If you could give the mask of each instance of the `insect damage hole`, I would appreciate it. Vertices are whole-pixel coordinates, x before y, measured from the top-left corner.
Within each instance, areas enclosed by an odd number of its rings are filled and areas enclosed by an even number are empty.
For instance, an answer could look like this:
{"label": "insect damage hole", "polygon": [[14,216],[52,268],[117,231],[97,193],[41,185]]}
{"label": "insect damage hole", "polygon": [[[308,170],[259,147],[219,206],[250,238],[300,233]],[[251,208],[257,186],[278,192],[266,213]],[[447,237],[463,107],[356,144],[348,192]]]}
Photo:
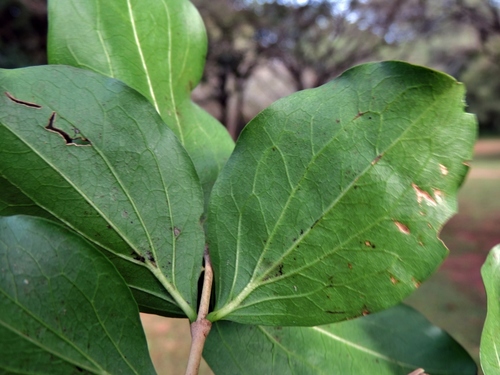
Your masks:
{"label": "insect damage hole", "polygon": [[135,252],[133,252],[132,255],[133,259],[142,263],[145,263],[146,260],[145,257]]}
{"label": "insect damage hole", "polygon": [[31,108],[40,109],[42,108],[42,106],[35,103],[28,102],[26,101],[20,100],[11,95],[10,93],[6,92],[5,93],[5,94],[9,99],[15,103],[26,106]]}
{"label": "insect damage hole", "polygon": [[[71,137],[64,131],[53,126],[56,118],[56,112],[52,112],[48,123],[45,127],[45,129],[51,132],[59,134],[65,141],[66,145],[85,146],[90,146],[91,142],[86,138],[80,135],[73,138]],[[80,134],[80,131],[76,128],[74,128],[75,134]]]}

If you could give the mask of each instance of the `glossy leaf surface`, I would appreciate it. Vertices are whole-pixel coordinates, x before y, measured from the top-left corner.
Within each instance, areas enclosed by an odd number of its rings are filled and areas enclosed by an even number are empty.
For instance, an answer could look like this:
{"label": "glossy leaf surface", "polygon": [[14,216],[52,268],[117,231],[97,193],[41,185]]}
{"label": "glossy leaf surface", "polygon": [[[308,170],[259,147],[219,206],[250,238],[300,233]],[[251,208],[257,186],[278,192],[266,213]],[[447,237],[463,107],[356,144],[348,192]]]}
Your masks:
{"label": "glossy leaf surface", "polygon": [[418,312],[408,306],[400,305],[388,310],[350,321],[318,327],[271,327],[242,325],[231,322],[216,322],[208,338],[204,353],[204,358],[216,374],[331,374],[354,375],[362,374],[379,375],[405,375],[419,368],[425,369],[427,373],[435,375],[475,375],[477,370],[474,362],[464,349],[445,332],[432,324]]}
{"label": "glossy leaf surface", "polygon": [[161,115],[166,124],[170,126],[192,157],[207,197],[214,181],[232,151],[234,144],[224,127],[215,119],[190,101],[190,94],[201,78],[205,62],[207,42],[204,25],[195,7],[188,0],[103,0],[93,1],[67,0],[50,0],[49,5],[49,25],[48,50],[50,63],[71,65],[92,70],[121,80],[147,97]]}
{"label": "glossy leaf surface", "polygon": [[369,63],[350,69],[337,79],[319,88],[300,92],[277,102],[259,114],[244,130],[230,159],[221,173],[212,193],[209,210],[207,235],[215,271],[216,309],[209,317],[212,321],[226,319],[242,323],[270,325],[315,325],[344,320],[384,309],[397,303],[414,290],[433,272],[447,254],[447,250],[438,237],[439,230],[456,208],[456,192],[468,169],[465,162],[471,158],[476,129],[475,116],[464,113],[464,88],[451,77],[432,70],[400,62]]}
{"label": "glossy leaf surface", "polygon": [[89,71],[63,66],[46,66],[15,70],[1,70],[0,78],[0,174],[33,202],[107,252],[138,297],[147,297],[145,303],[138,298],[138,303],[162,314],[195,316],[197,285],[204,245],[204,233],[199,221],[203,211],[203,198],[201,188],[191,160],[173,132],[168,129],[148,101],[142,96],[119,81]]}
{"label": "glossy leaf surface", "polygon": [[125,282],[110,262],[91,245],[79,236],[63,227],[43,219],[24,216],[0,218],[0,342],[0,372],[14,374],[155,374],[149,355],[146,341],[139,317],[137,306]]}
{"label": "glossy leaf surface", "polygon": [[481,338],[480,356],[481,366],[485,375],[492,375],[500,373],[500,245],[496,245],[490,252],[486,261],[481,270],[482,277],[484,282],[487,294],[487,315]]}

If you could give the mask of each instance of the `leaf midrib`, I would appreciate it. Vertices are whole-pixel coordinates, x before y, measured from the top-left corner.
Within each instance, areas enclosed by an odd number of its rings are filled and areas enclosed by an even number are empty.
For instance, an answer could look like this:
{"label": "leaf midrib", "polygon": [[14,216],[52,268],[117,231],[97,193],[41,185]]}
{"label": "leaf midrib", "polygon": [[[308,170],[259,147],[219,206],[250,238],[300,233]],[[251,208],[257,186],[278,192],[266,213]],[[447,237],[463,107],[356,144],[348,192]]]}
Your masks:
{"label": "leaf midrib", "polygon": [[134,16],[132,6],[130,0],[125,0],[127,1],[127,5],[129,17],[131,24],[135,42],[137,46],[138,52],[145,75],[151,98],[154,106],[157,112],[160,113],[159,107],[151,80],[150,74],[148,68],[142,49],[142,46],[140,42],[136,26],[136,22]]}
{"label": "leaf midrib", "polygon": [[330,332],[319,327],[311,327],[311,329],[334,340],[351,347],[362,352],[383,360],[387,362],[392,363],[401,367],[406,368],[411,368],[415,367],[414,365],[409,363],[398,361],[394,359],[372,350],[336,335]]}
{"label": "leaf midrib", "polygon": [[[175,121],[180,142],[184,145],[185,143],[183,127],[181,126],[181,122],[179,117],[177,104],[176,101],[176,97],[174,93],[173,74],[172,47],[172,37],[171,24],[172,22],[169,8],[167,3],[164,0],[163,3],[165,11],[167,18],[167,23],[169,27],[167,29],[167,35],[168,45],[167,56],[168,76],[167,74],[168,81],[168,85],[169,95],[172,107],[173,114]],[[161,112],[157,109],[160,114]]]}

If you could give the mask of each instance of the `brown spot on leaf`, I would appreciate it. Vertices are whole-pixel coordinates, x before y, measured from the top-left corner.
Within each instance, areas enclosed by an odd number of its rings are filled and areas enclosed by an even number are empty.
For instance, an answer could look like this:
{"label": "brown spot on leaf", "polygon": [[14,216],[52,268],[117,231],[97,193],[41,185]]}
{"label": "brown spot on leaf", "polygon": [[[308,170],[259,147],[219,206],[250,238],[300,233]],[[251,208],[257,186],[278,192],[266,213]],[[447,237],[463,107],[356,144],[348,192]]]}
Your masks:
{"label": "brown spot on leaf", "polygon": [[312,229],[317,225],[320,220],[321,219],[317,219],[310,228]]}
{"label": "brown spot on leaf", "polygon": [[442,191],[437,189],[433,189],[433,192],[436,202],[439,204],[443,202],[443,193]]}
{"label": "brown spot on leaf", "polygon": [[414,278],[412,278],[412,281],[415,287],[415,288],[419,288],[421,284],[421,282],[420,282]]}
{"label": "brown spot on leaf", "polygon": [[358,114],[354,117],[354,121],[355,120],[367,113],[366,111],[364,112],[359,111]]}
{"label": "brown spot on leaf", "polygon": [[417,202],[420,204],[424,201],[428,204],[432,206],[437,206],[437,203],[435,199],[427,192],[419,188],[416,184],[412,183],[412,186],[416,194],[417,198]]}
{"label": "brown spot on leaf", "polygon": [[408,235],[410,232],[409,228],[405,225],[397,221],[394,221],[395,226],[396,225],[400,232],[401,232]]}
{"label": "brown spot on leaf", "polygon": [[379,154],[371,163],[372,166],[376,164],[380,161],[383,156],[383,152],[382,154]]}
{"label": "brown spot on leaf", "polygon": [[175,227],[174,228],[174,235],[176,238],[180,235],[181,231],[179,228]]}
{"label": "brown spot on leaf", "polygon": [[397,279],[392,275],[390,277],[391,283],[395,285],[399,283],[399,280]]}
{"label": "brown spot on leaf", "polygon": [[278,267],[278,274],[279,276],[283,275],[283,264],[279,264]]}
{"label": "brown spot on leaf", "polygon": [[370,313],[370,311],[365,307],[362,312],[362,315],[365,316],[369,315]]}
{"label": "brown spot on leaf", "polygon": [[351,263],[348,263],[348,268],[350,269],[354,268],[353,267]]}
{"label": "brown spot on leaf", "polygon": [[443,176],[444,176],[448,175],[449,171],[448,171],[447,167],[441,164],[439,164],[440,171]]}

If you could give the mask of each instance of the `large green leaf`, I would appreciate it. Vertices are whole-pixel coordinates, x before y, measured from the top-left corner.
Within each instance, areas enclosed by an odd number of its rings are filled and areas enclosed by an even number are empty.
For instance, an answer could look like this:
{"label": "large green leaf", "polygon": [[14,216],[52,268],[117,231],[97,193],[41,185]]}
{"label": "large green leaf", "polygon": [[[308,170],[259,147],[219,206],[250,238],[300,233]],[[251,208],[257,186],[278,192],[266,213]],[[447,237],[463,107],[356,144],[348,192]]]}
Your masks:
{"label": "large green leaf", "polygon": [[109,253],[110,257],[134,290],[140,305],[147,306],[146,310],[177,316],[186,314],[191,318],[196,317],[197,287],[204,245],[204,235],[200,220],[203,210],[202,191],[191,160],[182,146],[145,98],[119,81],[89,71],[63,66],[45,66],[16,70],[1,70],[0,76],[0,174],[34,203]]}
{"label": "large green leaf", "polygon": [[241,325],[233,322],[216,322],[208,338],[204,351],[204,358],[216,374],[331,374],[354,375],[364,374],[377,375],[405,375],[419,368],[425,369],[427,374],[438,375],[475,375],[477,370],[474,362],[464,349],[445,332],[432,324],[418,312],[407,306],[401,305],[385,311],[351,321],[317,327],[272,327]]}
{"label": "large green leaf", "polygon": [[91,1],[69,0],[49,0],[49,23],[48,50],[50,63],[71,65],[88,69],[119,79],[145,96],[151,101],[166,123],[172,128],[192,157],[207,197],[220,170],[233,150],[234,144],[226,130],[218,121],[190,101],[190,94],[201,78],[205,61],[207,44],[204,25],[195,7],[187,0],[103,0]]}
{"label": "large green leaf", "polygon": [[500,245],[496,245],[490,252],[486,261],[481,270],[482,277],[484,282],[487,294],[487,315],[481,338],[480,356],[481,366],[485,375],[492,375],[500,373]]}
{"label": "large green leaf", "polygon": [[58,225],[43,219],[24,216],[0,217],[0,372],[6,374],[155,374],[154,369],[148,354],[148,350],[137,307],[128,288],[112,264],[90,244],[79,236]]}
{"label": "large green leaf", "polygon": [[351,69],[335,80],[319,88],[300,92],[279,101],[259,114],[243,131],[232,155],[215,184],[209,205],[207,235],[215,271],[216,307],[209,317],[212,321],[226,319],[242,323],[272,325],[319,325],[360,316],[395,305],[415,289],[436,269],[448,252],[437,235],[444,222],[456,210],[456,192],[468,169],[464,162],[471,158],[476,129],[475,116],[464,113],[464,88],[451,77],[432,70],[400,62],[382,62],[362,65]]}

